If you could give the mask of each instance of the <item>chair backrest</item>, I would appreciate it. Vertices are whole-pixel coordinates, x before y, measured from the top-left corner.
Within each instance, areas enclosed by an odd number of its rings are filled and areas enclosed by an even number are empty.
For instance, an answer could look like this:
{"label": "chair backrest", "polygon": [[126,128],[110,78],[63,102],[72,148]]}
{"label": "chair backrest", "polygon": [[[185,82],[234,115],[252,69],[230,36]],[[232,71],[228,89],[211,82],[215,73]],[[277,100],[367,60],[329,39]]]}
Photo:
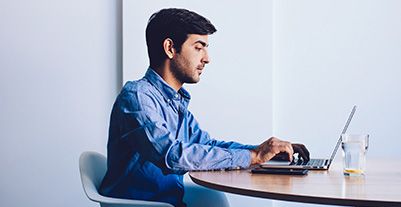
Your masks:
{"label": "chair backrest", "polygon": [[91,200],[99,202],[102,196],[98,194],[98,189],[106,172],[107,168],[107,162],[106,157],[99,153],[87,151],[87,152],[82,153],[79,159],[79,166],[81,177],[82,184],[87,197]]}
{"label": "chair backrest", "polygon": [[90,200],[97,202],[103,207],[173,207],[171,204],[167,203],[151,201],[136,200],[130,199],[113,198],[104,196],[99,194],[98,191],[100,185],[107,170],[107,162],[106,157],[99,153],[87,151],[82,153],[79,160],[79,166],[81,177],[82,184],[84,189],[85,193]]}

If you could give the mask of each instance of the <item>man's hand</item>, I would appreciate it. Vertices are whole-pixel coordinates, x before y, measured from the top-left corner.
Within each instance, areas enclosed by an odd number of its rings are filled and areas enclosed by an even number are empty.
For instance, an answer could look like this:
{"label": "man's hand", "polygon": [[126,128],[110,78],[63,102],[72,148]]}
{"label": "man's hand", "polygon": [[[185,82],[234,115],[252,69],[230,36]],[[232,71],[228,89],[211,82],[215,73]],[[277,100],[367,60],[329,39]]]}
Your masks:
{"label": "man's hand", "polygon": [[[293,148],[294,152],[294,154],[298,154],[298,159],[303,159],[301,160],[309,161],[310,157],[310,154],[306,147],[302,144],[291,144]],[[280,152],[280,153],[273,157],[272,160],[283,161],[289,161],[288,156],[289,155],[285,152]]]}
{"label": "man's hand", "polygon": [[298,155],[304,159],[309,160],[309,152],[304,145],[300,144],[292,144],[289,142],[281,140],[275,137],[271,137],[266,141],[261,144],[255,149],[251,151],[251,160],[252,158],[251,164],[259,164],[267,161],[273,159],[277,154],[283,160],[287,160],[292,161],[294,152],[299,154]]}

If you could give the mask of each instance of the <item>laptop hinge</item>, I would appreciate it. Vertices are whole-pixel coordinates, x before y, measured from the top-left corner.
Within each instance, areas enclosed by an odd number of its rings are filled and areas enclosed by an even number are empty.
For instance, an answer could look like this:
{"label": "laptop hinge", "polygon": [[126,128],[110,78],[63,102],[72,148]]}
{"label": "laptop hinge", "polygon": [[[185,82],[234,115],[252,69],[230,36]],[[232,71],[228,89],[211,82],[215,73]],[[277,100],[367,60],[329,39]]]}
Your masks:
{"label": "laptop hinge", "polygon": [[328,161],[327,159],[325,165],[330,166],[332,161],[332,159],[329,159]]}

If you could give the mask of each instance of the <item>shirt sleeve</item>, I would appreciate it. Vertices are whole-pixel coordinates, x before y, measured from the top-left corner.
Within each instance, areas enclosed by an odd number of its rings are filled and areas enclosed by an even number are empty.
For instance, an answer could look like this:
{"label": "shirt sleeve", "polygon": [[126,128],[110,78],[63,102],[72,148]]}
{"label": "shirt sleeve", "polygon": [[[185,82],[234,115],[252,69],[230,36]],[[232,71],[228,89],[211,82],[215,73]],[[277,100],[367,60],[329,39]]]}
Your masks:
{"label": "shirt sleeve", "polygon": [[[245,145],[235,142],[228,142],[211,139],[208,133],[200,129],[199,124],[190,111],[186,111],[189,129],[189,141],[187,142],[178,141],[174,144],[172,146],[166,158],[166,162],[171,169],[176,170],[207,170],[216,169],[239,168],[245,168],[249,167],[251,160],[250,150],[258,147],[254,145]],[[192,166],[189,169],[188,166]]]}
{"label": "shirt sleeve", "polygon": [[250,151],[245,149],[230,149],[213,146],[209,145],[205,145],[193,143],[187,143],[178,141],[172,145],[167,154],[166,159],[166,163],[169,168],[170,169],[176,172],[184,171],[199,170],[227,169],[240,168],[246,168],[250,166],[251,160],[250,155]]}
{"label": "shirt sleeve", "polygon": [[[121,104],[121,111],[125,120],[122,127],[126,128],[122,138],[127,142],[130,147],[134,148],[144,156],[148,160],[160,167],[166,173],[174,173],[181,174],[191,170],[207,170],[227,168],[234,168],[238,167],[245,168],[249,166],[251,161],[250,155],[250,151],[246,149],[234,149],[221,147],[204,143],[197,143],[182,141],[187,139],[175,139],[174,135],[168,130],[166,122],[158,111],[157,105],[154,99],[150,96],[146,94],[134,94],[138,97],[125,97],[125,104]],[[139,101],[139,103],[134,102]]]}

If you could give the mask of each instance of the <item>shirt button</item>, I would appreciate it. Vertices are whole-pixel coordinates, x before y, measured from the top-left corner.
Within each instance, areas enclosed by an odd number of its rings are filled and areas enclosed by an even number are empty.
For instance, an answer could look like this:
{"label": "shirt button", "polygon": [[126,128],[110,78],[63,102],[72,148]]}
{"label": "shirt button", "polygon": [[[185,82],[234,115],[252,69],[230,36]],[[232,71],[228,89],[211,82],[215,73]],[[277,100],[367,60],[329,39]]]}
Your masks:
{"label": "shirt button", "polygon": [[170,103],[171,101],[171,99],[167,99],[167,102]]}
{"label": "shirt button", "polygon": [[178,98],[179,95],[177,94],[176,93],[174,97],[177,98]]}

